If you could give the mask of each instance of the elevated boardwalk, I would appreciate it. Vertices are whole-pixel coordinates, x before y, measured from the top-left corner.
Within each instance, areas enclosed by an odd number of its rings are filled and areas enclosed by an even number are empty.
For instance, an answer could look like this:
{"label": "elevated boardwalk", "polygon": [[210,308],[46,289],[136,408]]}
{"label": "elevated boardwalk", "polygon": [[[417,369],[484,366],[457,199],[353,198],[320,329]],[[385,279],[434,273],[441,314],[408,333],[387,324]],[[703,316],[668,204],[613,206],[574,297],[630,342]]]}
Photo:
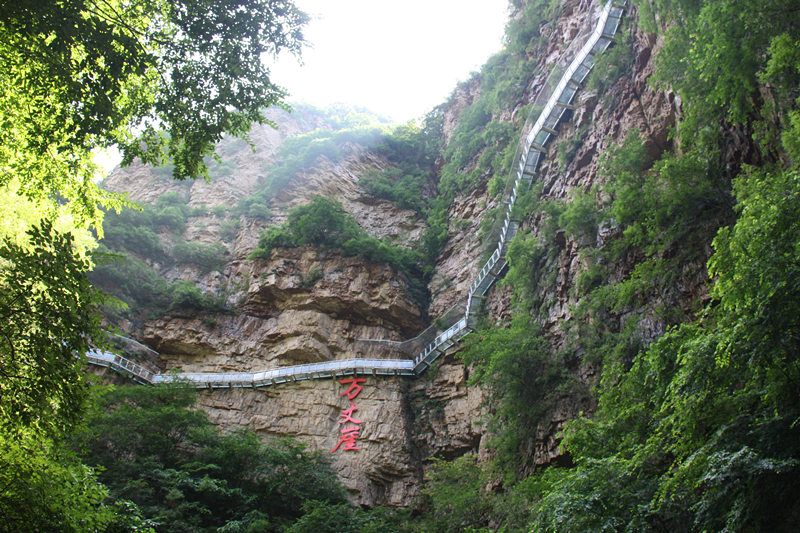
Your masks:
{"label": "elevated boardwalk", "polygon": [[87,354],[87,359],[90,364],[110,368],[115,371],[128,376],[135,381],[142,384],[155,384],[182,381],[199,388],[253,388],[314,379],[335,378],[345,376],[415,376],[413,361],[407,359],[398,360],[356,359],[288,366],[254,373],[186,373],[164,374],[156,373],[119,355],[108,352],[93,351]]}
{"label": "elevated boardwalk", "polygon": [[574,108],[573,100],[594,65],[596,55],[606,50],[612,41],[624,12],[624,1],[610,0],[600,12],[595,24],[577,35],[563,54],[534,102],[533,108],[523,127],[503,197],[504,213],[486,240],[494,246],[492,253],[476,275],[465,298],[418,336],[402,342],[373,339],[360,339],[364,342],[382,343],[414,359],[356,359],[290,366],[254,373],[192,373],[158,374],[119,355],[103,352],[89,352],[86,357],[90,364],[106,367],[130,376],[139,383],[153,384],[181,380],[200,388],[260,387],[289,382],[357,375],[419,376],[438,358],[460,342],[475,326],[482,302],[490,288],[503,274],[507,265],[505,257],[508,244],[516,235],[520,222],[513,214],[517,198],[532,183],[540,163],[546,154],[548,142],[555,136],[566,111]]}

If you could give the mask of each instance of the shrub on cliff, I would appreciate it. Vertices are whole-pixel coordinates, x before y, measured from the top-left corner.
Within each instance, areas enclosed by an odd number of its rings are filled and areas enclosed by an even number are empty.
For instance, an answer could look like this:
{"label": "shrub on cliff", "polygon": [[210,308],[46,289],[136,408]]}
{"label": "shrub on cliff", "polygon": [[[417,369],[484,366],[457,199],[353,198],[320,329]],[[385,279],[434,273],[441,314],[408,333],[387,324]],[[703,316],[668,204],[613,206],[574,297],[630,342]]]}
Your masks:
{"label": "shrub on cliff", "polygon": [[413,300],[423,308],[427,295],[423,278],[422,255],[417,251],[395,245],[368,235],[356,223],[353,217],[346,212],[338,201],[316,196],[310,204],[295,207],[289,213],[287,222],[279,227],[273,226],[262,232],[258,246],[249,256],[255,259],[268,259],[273,249],[283,247],[293,247],[309,245],[327,249],[336,249],[346,256],[357,256],[376,263],[386,263],[406,276],[409,286],[409,291]]}
{"label": "shrub on cliff", "polygon": [[96,409],[90,415],[85,431],[75,441],[86,463],[100,468],[99,478],[108,488],[114,500],[123,499],[135,502],[144,516],[156,523],[158,531],[262,531],[279,529],[303,515],[303,504],[309,500],[323,500],[335,504],[344,503],[345,494],[324,456],[320,453],[307,451],[303,445],[291,439],[281,439],[263,444],[254,433],[242,429],[223,434],[210,423],[205,413],[192,408],[196,398],[195,391],[177,385],[151,387],[131,386],[104,389],[98,392]]}
{"label": "shrub on cliff", "polygon": [[177,262],[195,265],[204,273],[221,269],[225,262],[225,255],[227,251],[224,245],[218,242],[208,245],[200,243],[182,241],[177,243],[172,250],[172,256]]}
{"label": "shrub on cliff", "polygon": [[384,171],[373,170],[369,171],[359,180],[359,184],[371,195],[391,201],[404,208],[414,210],[421,213],[425,210],[426,202],[420,192],[424,190],[427,177],[422,174],[405,173],[400,169],[388,169]]}

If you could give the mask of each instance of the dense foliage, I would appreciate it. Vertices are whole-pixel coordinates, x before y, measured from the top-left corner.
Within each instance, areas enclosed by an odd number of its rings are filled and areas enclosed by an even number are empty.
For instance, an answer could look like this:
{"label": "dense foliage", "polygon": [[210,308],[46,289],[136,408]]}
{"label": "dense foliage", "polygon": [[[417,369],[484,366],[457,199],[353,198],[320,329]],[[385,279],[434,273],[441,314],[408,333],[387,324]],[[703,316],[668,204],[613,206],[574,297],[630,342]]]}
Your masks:
{"label": "dense foliage", "polygon": [[[12,438],[0,437],[0,532],[20,532],[67,531],[71,532],[102,531],[112,525],[117,525],[121,531],[135,531],[138,526],[143,525],[136,515],[135,509],[120,506],[117,514],[115,506],[106,502],[108,491],[97,479],[94,471],[80,462],[72,451],[46,437],[29,432],[15,434]],[[130,526],[125,530],[123,524]]]}
{"label": "dense foliage", "polygon": [[496,462],[510,472],[514,472],[519,458],[519,451],[535,438],[537,424],[553,405],[556,399],[571,395],[577,402],[585,393],[568,370],[568,363],[562,354],[554,353],[537,324],[524,314],[518,313],[507,328],[486,326],[478,330],[477,335],[468,342],[465,350],[461,355],[465,364],[475,365],[475,371],[470,378],[472,383],[482,382],[491,388],[493,409],[495,416],[492,424],[493,440],[496,451]]}
{"label": "dense foliage", "polygon": [[[57,232],[47,220],[29,228],[27,239],[4,238],[0,250],[0,416],[0,531],[84,531],[101,529],[114,522],[124,523],[127,518],[117,515],[113,506],[105,504],[106,490],[96,479],[92,469],[82,464],[62,443],[82,418],[90,391],[84,360],[75,355],[85,353],[92,345],[103,346],[105,338],[98,309],[105,299],[91,286],[86,274],[90,263],[74,246],[71,234]],[[129,523],[136,525],[135,513]]]}
{"label": "dense foliage", "polygon": [[347,214],[339,202],[317,196],[310,204],[298,206],[289,211],[287,221],[281,226],[272,226],[262,233],[258,247],[252,252],[251,257],[268,259],[273,249],[309,245],[326,249],[336,249],[346,256],[358,256],[372,262],[388,264],[406,277],[412,298],[422,306],[426,300],[426,289],[423,283],[421,264],[422,260],[419,252],[372,237],[359,227],[351,215]]}
{"label": "dense foliage", "polygon": [[435,124],[435,119],[429,115],[421,128],[414,122],[394,128],[390,134],[383,137],[372,149],[384,157],[395,166],[384,171],[369,171],[360,179],[359,184],[371,194],[394,202],[401,207],[412,209],[421,213],[426,213],[432,196],[429,191],[433,178],[433,169],[439,148],[439,132]]}
{"label": "dense foliage", "polygon": [[[731,228],[722,229],[714,241],[716,251],[708,266],[716,278],[713,288],[714,304],[697,321],[677,326],[636,357],[629,368],[622,362],[605,367],[599,411],[594,419],[573,422],[565,442],[578,467],[547,474],[550,485],[538,507],[537,527],[546,530],[600,529],[614,523],[632,530],[649,527],[661,530],[784,530],[797,521],[798,457],[796,420],[800,414],[797,392],[800,380],[796,339],[800,332],[797,320],[798,288],[794,280],[798,267],[800,184],[796,171],[765,173],[754,171],[736,179],[739,218]],[[614,503],[602,512],[591,512],[594,501],[605,506],[613,493]]]}
{"label": "dense foliage", "polygon": [[[634,131],[605,157],[601,171],[604,182],[587,191],[576,191],[567,203],[543,199],[537,187],[519,200],[537,226],[536,235],[521,233],[510,246],[507,282],[514,286],[517,309],[510,326],[483,328],[463,354],[475,366],[476,377],[491,389],[495,414],[495,468],[482,474],[505,482],[504,494],[528,487],[530,515],[522,529],[539,531],[793,531],[800,522],[800,471],[798,322],[800,251],[800,184],[797,144],[800,67],[800,47],[792,36],[800,16],[793,2],[642,0],[638,3],[641,27],[651,32],[665,31],[665,46],[657,58],[656,84],[677,90],[684,106],[672,149],[656,156],[643,133]],[[536,434],[541,414],[553,405],[552,396],[573,386],[576,362],[603,370],[593,391],[597,404],[592,416],[571,422],[564,434],[565,463],[531,475],[526,468],[526,435]],[[552,243],[567,237],[580,246],[583,267],[570,289],[577,302],[565,342],[557,351],[540,339],[537,327],[550,308],[544,295],[554,287],[558,250]],[[464,502],[451,516],[484,509],[482,518],[462,518],[475,527],[497,528],[510,515],[504,508],[477,505],[471,497],[498,498],[492,490],[465,483],[447,486],[432,483],[427,490],[432,497]],[[709,297],[686,305],[680,294],[683,280],[708,276]],[[627,62],[623,49],[615,55]]]}
{"label": "dense foliage", "polygon": [[148,387],[126,386],[100,392],[84,432],[77,438],[76,444],[85,461],[99,469],[99,478],[108,488],[111,499],[132,501],[157,531],[278,531],[304,514],[303,505],[310,500],[339,504],[344,503],[344,492],[322,454],[308,452],[302,445],[289,439],[280,439],[264,444],[251,432],[242,429],[223,434],[209,422],[204,412],[190,408],[195,403],[195,392],[178,386]]}
{"label": "dense foliage", "polygon": [[0,8],[0,53],[2,57],[0,105],[3,119],[0,185],[22,174],[26,177],[21,193],[31,197],[68,200],[77,216],[99,223],[98,202],[109,204],[114,197],[96,187],[91,151],[117,144],[128,163],[135,157],[154,163],[171,159],[177,179],[205,175],[204,157],[210,155],[225,132],[244,137],[253,123],[265,123],[264,109],[280,103],[285,93],[272,81],[261,54],[276,55],[280,50],[298,51],[302,41],[300,29],[307,18],[289,1],[248,0],[155,2],[146,1],[118,2],[75,0],[67,2],[3,2]]}

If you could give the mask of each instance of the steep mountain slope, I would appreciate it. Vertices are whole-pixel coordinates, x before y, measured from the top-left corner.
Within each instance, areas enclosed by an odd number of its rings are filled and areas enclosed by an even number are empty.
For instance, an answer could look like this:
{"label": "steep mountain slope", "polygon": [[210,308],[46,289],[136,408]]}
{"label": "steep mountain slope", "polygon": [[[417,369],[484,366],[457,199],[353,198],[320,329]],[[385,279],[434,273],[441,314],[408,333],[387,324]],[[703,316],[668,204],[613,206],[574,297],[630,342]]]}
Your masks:
{"label": "steep mountain slope", "polygon": [[[658,51],[675,46],[666,12],[681,2],[629,2],[614,45],[602,55],[553,135],[529,191],[521,193],[514,211],[521,229],[509,246],[506,281],[493,287],[485,301],[482,321],[463,349],[452,349],[419,379],[368,376],[357,398],[344,397],[347,387],[333,380],[304,381],[257,389],[203,390],[198,403],[219,426],[250,426],[263,438],[290,434],[318,449],[331,450],[333,465],[359,505],[417,506],[425,475],[443,470],[434,460],[476,456],[499,466],[505,480],[522,479],[549,464],[571,465],[574,457],[560,445],[567,423],[596,410],[598,399],[669,329],[693,319],[711,300],[706,266],[718,228],[735,220],[730,182],[745,165],[758,165],[775,156],[756,143],[747,126],[714,118],[687,137],[685,123],[696,121],[696,103],[688,104],[668,82],[654,83]],[[406,340],[463,298],[494,243],[491,228],[502,209],[503,194],[518,137],[543,88],[558,80],[572,50],[570,43],[592,27],[601,7],[585,0],[548,1],[516,2],[505,49],[428,116],[422,128],[372,134],[367,131],[298,135],[319,128],[335,129],[335,120],[306,111],[292,117],[276,112],[279,129],[253,132],[255,155],[241,144],[227,143],[216,179],[210,183],[174,184],[142,166],[117,172],[106,187],[130,191],[133,199],[153,206],[153,233],[134,254],[165,280],[142,305],[112,318],[126,331],[160,353],[152,363],[161,369],[191,372],[246,372],[319,361],[408,357],[391,343],[366,342],[362,339]],[[287,222],[318,195],[337,200],[367,235],[420,252],[419,280],[380,260],[369,260],[325,239],[301,246],[275,237],[268,248],[258,231]],[[339,447],[349,416],[358,420],[358,450]],[[424,302],[413,289],[414,281],[427,283],[429,298]],[[112,290],[122,283],[109,275],[97,283]],[[185,243],[203,243],[209,248],[222,240],[224,248],[190,249]],[[177,210],[184,223],[166,224]],[[292,159],[303,159],[303,165],[287,166]]]}
{"label": "steep mountain slope", "polygon": [[[174,261],[145,259],[170,281],[185,279],[222,302],[220,310],[175,306],[166,314],[143,319],[136,309],[121,322],[131,334],[161,354],[155,362],[161,370],[220,372],[253,371],[294,364],[359,357],[398,357],[386,344],[357,342],[361,339],[405,339],[425,327],[423,315],[437,316],[463,295],[479,266],[485,240],[479,227],[501,200],[486,182],[493,174],[500,183],[529,107],[550,73],[548,65],[561,56],[566,45],[581,29],[590,28],[599,6],[568,1],[549,23],[540,14],[528,21],[539,5],[520,10],[516,23],[523,29],[534,26],[530,43],[515,43],[484,72],[457,89],[452,98],[429,117],[443,142],[435,176],[446,215],[447,237],[432,266],[430,307],[420,311],[402,290],[403,281],[389,268],[313,248],[278,249],[266,260],[247,260],[265,223],[281,224],[292,207],[306,204],[316,195],[337,199],[368,234],[406,245],[419,241],[424,226],[419,214],[370,195],[358,183],[369,170],[385,171],[391,164],[378,152],[352,144],[344,146],[344,157],[319,157],[269,199],[267,219],[242,214],[234,238],[226,244],[224,264],[211,271]],[[414,500],[429,456],[454,457],[471,450],[486,450],[485,402],[481,388],[467,385],[468,370],[449,357],[422,381],[409,382],[401,378],[370,378],[358,410],[366,422],[361,433],[362,451],[334,454],[334,466],[362,503],[407,505]],[[197,211],[178,235],[159,234],[166,248],[181,240],[209,245],[220,240],[221,225],[237,216],[233,204],[264,185],[263,176],[283,139],[324,124],[324,118],[302,115],[299,122],[278,112],[279,130],[263,130],[253,133],[254,155],[242,143],[229,143],[220,151],[228,173],[206,183],[180,184],[155,176],[143,166],[112,174],[105,186],[114,191],[128,190],[135,201],[152,204],[170,190],[183,193],[188,207]],[[336,382],[317,381],[256,391],[215,391],[201,394],[200,404],[221,426],[249,425],[263,435],[289,434],[312,443],[315,449],[332,449],[336,443],[340,402]],[[668,98],[643,87],[651,43],[637,43],[630,34],[621,46],[641,48],[642,73],[619,81],[614,88],[614,109],[598,110],[598,97],[587,91],[579,95],[574,126],[562,127],[553,149],[580,130],[586,139],[565,170],[548,161],[541,168],[542,198],[564,198],[572,187],[595,180],[597,155],[621,136],[618,118],[643,108],[628,86],[638,83],[646,101],[658,100],[664,121],[653,129],[663,139],[672,113]],[[561,423],[588,405],[567,396],[547,416],[531,449],[534,464],[546,464],[557,456],[556,435]],[[509,289],[498,286],[486,305],[499,320],[510,312]],[[577,246],[559,256],[564,286],[577,268]],[[542,297],[554,302],[548,329],[564,318],[569,301],[548,293]],[[494,129],[499,132],[465,154],[461,145],[467,135],[482,135]],[[442,176],[468,176],[447,191]],[[633,125],[649,119],[645,117],[629,119]]]}
{"label": "steep mountain slope", "polygon": [[[382,171],[390,165],[384,157],[346,140],[339,154],[319,157],[272,198],[265,216],[252,217],[252,210],[240,215],[242,200],[254,197],[278,146],[288,137],[326,125],[323,116],[312,113],[304,121],[279,110],[273,114],[279,128],[258,130],[251,135],[255,153],[242,143],[229,142],[220,150],[227,173],[208,182],[176,183],[140,165],[115,172],[103,185],[112,190],[129,190],[131,199],[145,205],[145,214],[155,210],[158,255],[128,244],[122,251],[144,261],[154,273],[173,285],[185,279],[199,289],[200,301],[185,301],[165,288],[162,300],[141,297],[139,302],[150,302],[115,317],[122,328],[160,354],[156,360],[145,361],[161,371],[234,372],[261,370],[294,364],[368,356],[375,358],[391,356],[378,346],[355,342],[360,338],[405,338],[424,327],[422,312],[404,289],[405,279],[388,266],[309,247],[282,250],[264,261],[246,258],[258,244],[258,232],[271,223],[280,224],[293,206],[306,204],[316,195],[338,199],[370,235],[403,244],[418,240],[424,226],[418,214],[366,193],[357,180],[368,171]],[[294,435],[311,442],[316,449],[330,449],[335,445],[339,399],[334,382],[317,382],[273,391],[245,391],[215,392],[201,396],[201,406],[209,411],[213,421],[225,426],[248,425],[262,434]],[[362,397],[361,411],[391,423],[380,429],[376,426],[361,437],[375,444],[360,454],[341,455],[336,465],[343,478],[363,493],[364,502],[389,501],[398,504],[410,501],[408,488],[374,489],[372,485],[408,478],[413,461],[408,457],[405,380],[376,380]],[[168,256],[179,242],[224,245],[213,268]],[[179,192],[185,221],[173,231],[159,221],[159,207],[148,207]],[[120,282],[108,275],[96,282],[114,293]],[[235,221],[233,235],[220,236]],[[136,299],[145,287],[138,287],[130,294]],[[415,485],[417,475],[412,475],[408,485]],[[107,224],[109,238],[115,231]]]}

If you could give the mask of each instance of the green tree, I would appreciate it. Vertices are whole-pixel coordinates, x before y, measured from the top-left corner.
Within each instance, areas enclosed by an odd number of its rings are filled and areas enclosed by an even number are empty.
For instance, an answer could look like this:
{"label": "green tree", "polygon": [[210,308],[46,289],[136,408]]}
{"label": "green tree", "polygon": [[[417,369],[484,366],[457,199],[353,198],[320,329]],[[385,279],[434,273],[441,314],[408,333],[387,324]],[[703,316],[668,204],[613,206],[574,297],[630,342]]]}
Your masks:
{"label": "green tree", "polygon": [[137,520],[135,507],[118,508],[105,502],[107,491],[97,480],[93,469],[85,466],[63,445],[64,439],[81,418],[88,400],[89,384],[82,355],[94,344],[103,346],[104,337],[97,308],[105,299],[91,286],[86,276],[90,261],[76,250],[71,233],[57,233],[46,220],[30,228],[27,241],[4,239],[0,251],[0,531],[99,531],[110,525],[127,522],[130,531],[144,525]]}
{"label": "green tree", "polygon": [[544,479],[551,484],[538,506],[534,531],[618,530],[789,531],[796,527],[800,492],[800,437],[798,433],[800,370],[798,347],[800,342],[798,267],[800,244],[800,177],[796,171],[765,172],[753,170],[734,181],[739,217],[735,224],[720,231],[714,242],[715,251],[708,268],[716,280],[711,291],[715,301],[697,321],[674,328],[635,358],[629,370],[622,364],[610,365],[604,372],[598,412],[594,420],[581,419],[571,424],[564,439],[577,467],[549,472]]}
{"label": "green tree", "polygon": [[224,133],[245,136],[253,123],[265,123],[264,108],[279,104],[286,93],[273,82],[261,56],[287,49],[297,53],[302,42],[301,28],[307,18],[288,0],[181,0],[174,2],[135,0],[131,2],[88,0],[72,0],[56,2],[4,1],[0,5],[0,121],[1,184],[23,175],[22,195],[69,200],[75,214],[89,221],[99,221],[98,202],[118,206],[111,195],[102,191],[94,184],[95,170],[91,162],[91,151],[117,144],[127,164],[137,157],[148,163],[160,163],[172,159],[175,178],[196,177],[207,173],[203,157],[214,154],[214,147]]}
{"label": "green tree", "polygon": [[431,530],[446,532],[471,531],[483,530],[489,522],[493,505],[492,494],[486,490],[490,479],[487,473],[478,463],[475,454],[468,453],[452,461],[434,460],[433,467],[429,475],[428,482],[423,492],[430,500],[431,510],[427,517]]}
{"label": "green tree", "polygon": [[394,202],[401,207],[414,210],[420,213],[424,212],[426,201],[420,194],[425,188],[427,177],[421,174],[403,174],[400,169],[391,168],[384,171],[373,170],[367,171],[359,181],[359,185],[372,195]]}
{"label": "green tree", "polygon": [[106,389],[99,393],[96,409],[90,414],[86,429],[75,441],[87,463],[101,468],[100,479],[108,488],[112,498],[134,501],[145,517],[156,522],[158,531],[226,531],[259,531],[274,530],[290,523],[304,514],[302,507],[307,500],[324,500],[336,505],[344,503],[344,492],[323,454],[307,451],[303,445],[290,439],[276,439],[264,445],[251,431],[237,430],[224,434],[209,422],[205,413],[191,408],[197,399],[194,390],[177,385],[150,387],[131,386]]}
{"label": "green tree", "polygon": [[182,241],[177,243],[172,250],[172,255],[175,260],[180,263],[186,263],[196,265],[204,273],[221,269],[225,263],[224,255],[228,252],[225,246],[218,242],[208,245],[200,243]]}
{"label": "green tree", "polygon": [[74,251],[72,235],[56,233],[48,221],[29,229],[29,242],[23,245],[6,241],[0,244],[0,358],[0,425],[7,431],[18,431],[29,427],[51,434],[65,432],[79,418],[87,400],[88,386],[82,355],[94,344],[103,345],[104,339],[98,307],[105,300],[92,286],[86,275],[90,263]]}
{"label": "green tree", "polygon": [[108,493],[107,489],[98,482],[92,469],[82,464],[71,454],[55,445],[52,440],[27,432],[9,439],[7,435],[0,434],[0,524],[0,532],[31,532],[54,531],[77,532],[102,530],[122,517],[115,516],[113,508],[104,503]]}
{"label": "green tree", "polygon": [[341,204],[337,201],[317,196],[309,204],[295,208],[289,213],[287,224],[299,246],[309,244],[318,246],[333,245],[344,242],[361,232],[352,217],[347,216]]}
{"label": "green tree", "polygon": [[[83,480],[92,485],[92,472],[58,454],[59,440],[81,416],[88,392],[82,354],[102,339],[98,306],[102,301],[85,277],[91,263],[75,251],[72,236],[54,231],[49,221],[69,213],[80,228],[92,223],[101,234],[102,205],[119,208],[123,200],[96,187],[92,151],[117,145],[128,163],[136,157],[153,164],[171,159],[177,179],[205,174],[204,159],[224,133],[245,136],[252,123],[265,122],[264,108],[281,103],[284,92],[272,82],[260,55],[287,49],[297,52],[302,41],[300,29],[306,18],[287,0],[161,1],[67,0],[54,2],[0,1],[0,184],[5,198],[11,192],[38,206],[42,221],[32,220],[29,243],[19,240],[20,228],[3,232],[0,259],[0,435],[4,449],[4,491],[27,485],[35,488],[43,503],[30,506],[40,518],[25,524],[33,530],[95,529],[95,525],[76,526],[76,521],[47,522],[55,515],[46,509],[93,508],[98,490],[79,490]],[[52,472],[53,483],[46,483],[19,460],[24,441],[30,443],[32,462],[40,472]],[[3,492],[4,517],[20,516],[12,507],[21,493]]]}
{"label": "green tree", "polygon": [[285,530],[285,533],[408,533],[418,530],[409,523],[410,517],[410,511],[399,509],[388,509],[380,507],[369,509],[360,509],[348,504],[338,504],[315,500],[311,500],[303,504],[304,515]]}

